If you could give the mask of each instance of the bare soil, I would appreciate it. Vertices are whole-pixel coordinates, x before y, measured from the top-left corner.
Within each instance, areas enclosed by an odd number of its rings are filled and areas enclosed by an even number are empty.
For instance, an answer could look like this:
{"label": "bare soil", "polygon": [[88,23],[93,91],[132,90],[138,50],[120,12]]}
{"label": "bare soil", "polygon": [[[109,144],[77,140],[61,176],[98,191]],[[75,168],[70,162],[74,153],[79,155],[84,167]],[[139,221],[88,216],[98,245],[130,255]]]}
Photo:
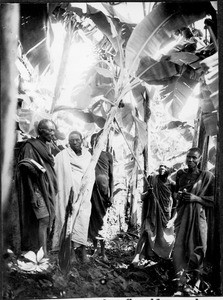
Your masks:
{"label": "bare soil", "polygon": [[[171,258],[168,260],[157,259],[157,261],[146,261],[134,268],[131,263],[134,256],[134,251],[137,241],[137,235],[130,233],[121,233],[107,243],[106,248],[106,254],[109,262],[104,263],[100,257],[92,259],[93,248],[90,243],[87,249],[88,256],[90,261],[84,264],[79,261],[72,263],[69,273],[65,276],[61,272],[58,265],[58,258],[56,253],[50,253],[50,267],[45,271],[41,273],[32,274],[22,271],[15,267],[16,259],[13,255],[4,255],[5,269],[3,280],[3,299],[44,299],[67,298],[124,297],[138,297],[173,296],[176,289],[176,282],[174,279],[174,272]],[[188,296],[212,296],[217,294],[211,288],[210,284],[206,283],[206,291],[198,291],[188,285]]]}

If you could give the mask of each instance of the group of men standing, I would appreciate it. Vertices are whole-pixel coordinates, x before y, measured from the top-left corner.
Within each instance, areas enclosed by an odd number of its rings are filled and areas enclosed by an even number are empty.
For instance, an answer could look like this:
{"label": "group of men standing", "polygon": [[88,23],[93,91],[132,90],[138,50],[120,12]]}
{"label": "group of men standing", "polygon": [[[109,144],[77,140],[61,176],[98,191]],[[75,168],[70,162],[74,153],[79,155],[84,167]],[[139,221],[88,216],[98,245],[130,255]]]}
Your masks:
{"label": "group of men standing", "polygon": [[200,170],[199,165],[202,153],[199,148],[192,148],[187,151],[186,158],[186,162],[187,168],[178,170],[174,181],[169,178],[169,169],[165,163],[160,163],[158,175],[149,176],[147,179],[147,186],[146,190],[142,195],[143,206],[142,209],[142,217],[141,234],[136,249],[135,257],[132,262],[134,264],[139,264],[141,259],[151,259],[162,258],[167,259],[172,256],[173,262],[178,283],[179,295],[184,295],[183,291],[188,280],[187,275],[192,277],[195,283],[200,280],[200,276],[203,272],[204,264],[206,264],[211,257],[213,244],[213,234],[212,230],[213,226],[214,200],[214,176],[211,172]]}
{"label": "group of men standing", "polygon": [[[104,238],[101,234],[104,225],[103,218],[105,217],[107,209],[111,202],[113,193],[113,163],[111,154],[103,150],[100,156],[95,171],[95,181],[91,199],[83,199],[80,204],[79,192],[82,178],[91,160],[93,149],[90,151],[86,148],[81,146],[83,142],[81,133],[77,131],[72,131],[69,135],[67,148],[66,147],[54,156],[51,153],[49,145],[54,138],[56,129],[55,124],[50,120],[44,119],[39,122],[37,129],[38,136],[27,140],[22,147],[18,155],[15,180],[18,199],[20,224],[21,246],[22,251],[32,250],[36,251],[42,247],[46,256],[48,251],[49,233],[52,232],[52,243],[51,247],[54,252],[59,250],[61,234],[64,222],[70,192],[72,187],[73,193],[73,200],[72,209],[76,214],[75,223],[72,229],[71,238],[73,250],[81,250],[79,257],[84,263],[87,259],[86,248],[88,236],[92,237],[95,247],[95,251],[97,248],[97,239],[102,239],[104,246]],[[98,134],[95,133],[93,147],[97,142]],[[102,246],[102,258],[105,259],[104,249]],[[75,251],[71,252],[75,255]]]}
{"label": "group of men standing", "polygon": [[[72,186],[74,193],[73,209],[79,211],[72,233],[72,249],[81,249],[82,262],[87,260],[85,245],[86,247],[88,237],[93,240],[96,256],[98,251],[97,241],[100,240],[103,259],[106,259],[104,248],[104,235],[106,223],[106,210],[112,203],[112,199],[114,186],[113,181],[113,167],[112,154],[102,151],[95,169],[95,180],[91,200],[85,199],[78,204],[78,195],[82,178],[90,162],[93,149],[100,134],[94,134],[91,139],[91,152],[83,147],[81,133],[74,131],[69,134],[69,145],[54,157],[50,153],[47,143],[53,139],[56,130],[55,125],[52,121],[43,119],[38,125],[38,138],[27,140],[19,153],[16,178],[19,206],[22,250],[37,249],[42,246],[47,255],[47,237],[50,229],[54,226],[52,241],[52,250],[58,250],[69,194]],[[147,177],[147,187],[142,196],[143,201],[141,231],[137,246],[133,264],[137,264],[142,257],[151,258],[155,256],[167,259],[172,255],[174,267],[179,279],[179,284],[184,285],[186,278],[186,272],[192,268],[193,270],[201,268],[205,259],[207,251],[208,239],[211,235],[210,226],[214,203],[214,177],[212,173],[200,170],[198,166],[201,159],[201,151],[197,148],[192,148],[187,152],[186,159],[187,168],[178,171],[174,182],[169,179],[168,168],[165,163],[160,164],[158,175]]]}

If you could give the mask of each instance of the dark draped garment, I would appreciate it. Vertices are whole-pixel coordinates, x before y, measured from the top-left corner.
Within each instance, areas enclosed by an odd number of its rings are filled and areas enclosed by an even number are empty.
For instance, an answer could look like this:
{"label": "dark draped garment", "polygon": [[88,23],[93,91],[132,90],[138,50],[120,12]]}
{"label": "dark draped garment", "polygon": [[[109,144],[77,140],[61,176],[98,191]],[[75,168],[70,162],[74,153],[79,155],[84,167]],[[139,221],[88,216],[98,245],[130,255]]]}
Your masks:
{"label": "dark draped garment", "polygon": [[191,267],[198,267],[202,264],[207,253],[211,254],[212,252],[211,248],[213,245],[211,241],[213,234],[213,219],[214,197],[214,177],[212,173],[207,171],[202,171],[200,170],[196,177],[189,180],[187,174],[187,169],[183,170],[179,170],[176,177],[176,191],[183,191],[185,188],[188,192],[198,196],[207,203],[204,207],[202,204],[195,202],[187,202],[179,201],[177,208],[177,217],[175,221],[176,240],[174,250],[177,253],[174,255],[178,255],[177,251],[182,253],[185,260],[182,264],[188,264],[184,267],[188,269]]}
{"label": "dark draped garment", "polygon": [[35,190],[37,189],[41,194],[47,208],[49,215],[49,229],[51,228],[55,213],[54,209],[55,195],[57,192],[57,183],[54,168],[54,160],[48,149],[47,145],[37,138],[27,140],[21,148],[18,156],[15,177],[15,185],[17,194],[19,214],[19,221],[21,244],[21,251],[33,250],[34,251],[38,250],[38,221],[34,212],[32,204],[35,200]]}
{"label": "dark draped garment", "polygon": [[95,181],[92,193],[91,201],[92,205],[88,234],[89,238],[93,239],[98,236],[99,231],[102,230],[103,225],[103,219],[106,213],[108,206],[110,206],[110,185],[109,170],[110,166],[113,162],[112,155],[108,152],[102,151],[97,163],[95,170]]}
{"label": "dark draped garment", "polygon": [[155,252],[159,256],[165,259],[169,258],[173,247],[174,239],[174,232],[173,227],[169,228],[166,228],[166,225],[171,218],[171,213],[173,204],[173,200],[172,196],[174,188],[174,184],[168,179],[165,183],[159,178],[159,175],[155,175],[153,176],[149,176],[148,179],[150,187],[146,193],[144,193],[142,198],[143,202],[142,211],[141,232],[140,237],[137,244],[136,251],[136,255],[139,259],[143,258],[148,259],[153,257]]}

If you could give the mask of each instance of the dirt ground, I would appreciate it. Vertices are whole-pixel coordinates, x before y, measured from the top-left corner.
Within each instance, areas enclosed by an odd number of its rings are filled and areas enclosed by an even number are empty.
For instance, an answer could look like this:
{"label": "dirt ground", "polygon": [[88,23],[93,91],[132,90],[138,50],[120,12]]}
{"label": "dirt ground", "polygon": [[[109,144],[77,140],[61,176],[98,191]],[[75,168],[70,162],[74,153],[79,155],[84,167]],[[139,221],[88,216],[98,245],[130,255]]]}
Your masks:
{"label": "dirt ground", "polygon": [[[125,210],[123,197],[118,197],[118,201],[110,208],[108,220],[108,231],[107,229],[108,240],[106,243],[106,255],[108,259],[106,263],[102,261],[101,256],[95,259],[92,257],[93,251],[93,246],[90,241],[87,248],[87,252],[89,259],[89,263],[84,264],[78,261],[72,263],[70,270],[66,276],[62,274],[58,262],[58,253],[49,253],[49,267],[42,272],[29,273],[18,268],[18,261],[21,257],[17,257],[12,253],[5,253],[3,256],[3,299],[20,299],[22,300],[29,299],[84,298],[113,297],[152,297],[173,296],[176,291],[177,281],[176,283],[172,260],[165,260],[157,258],[154,262],[143,260],[137,267],[131,264],[134,257],[135,250],[139,236],[140,223],[138,228],[130,231],[127,226],[124,212]],[[210,279],[210,275],[203,273],[205,285],[201,289],[191,286],[188,282],[187,296],[217,296],[219,295]],[[140,221],[140,211],[138,218]]]}
{"label": "dirt ground", "polygon": [[[137,241],[137,235],[128,232],[118,234],[106,244],[106,254],[109,261],[108,263],[103,262],[99,256],[96,260],[92,258],[93,248],[90,242],[87,251],[90,262],[84,264],[77,261],[71,264],[70,272],[65,276],[61,272],[58,265],[58,255],[50,253],[50,266],[46,271],[42,272],[34,273],[25,272],[14,267],[16,263],[16,258],[11,254],[5,255],[4,260],[6,263],[6,268],[4,273],[3,292],[3,299],[45,299],[68,298],[122,297],[138,297],[173,296],[176,289],[176,282],[174,279],[174,273],[172,260],[164,260],[160,259],[151,263],[151,261],[146,261],[142,264],[136,267],[132,266],[131,262],[134,256],[134,251]],[[207,283],[206,290],[200,291],[190,288],[187,295],[194,296],[213,296],[217,294],[212,290],[210,285]]]}
{"label": "dirt ground", "polygon": [[[173,273],[171,261],[161,262],[157,263],[152,266],[135,268],[130,264],[134,254],[134,248],[136,244],[136,238],[128,234],[121,234],[108,243],[106,252],[109,262],[107,263],[103,262],[100,257],[93,259],[91,256],[93,249],[90,244],[87,250],[90,262],[84,264],[77,261],[71,265],[70,271],[65,277],[61,272],[58,265],[57,254],[50,254],[50,266],[45,272],[33,274],[12,268],[7,268],[4,277],[4,299],[66,298],[112,297],[125,297],[148,296],[170,296],[174,292],[172,284]],[[9,257],[4,257],[9,262],[13,260]]]}

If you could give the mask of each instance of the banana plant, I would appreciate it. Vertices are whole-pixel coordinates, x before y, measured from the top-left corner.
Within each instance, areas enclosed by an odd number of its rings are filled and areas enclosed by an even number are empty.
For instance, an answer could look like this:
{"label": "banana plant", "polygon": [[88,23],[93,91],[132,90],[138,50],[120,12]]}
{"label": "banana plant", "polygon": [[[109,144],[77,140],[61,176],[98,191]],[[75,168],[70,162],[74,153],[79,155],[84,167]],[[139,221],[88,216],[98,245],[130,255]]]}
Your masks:
{"label": "banana plant", "polygon": [[[163,85],[162,95],[164,100],[164,105],[170,102],[169,110],[173,117],[177,118],[184,105],[185,105],[188,97],[192,92],[193,88],[198,81],[202,71],[199,62],[202,60],[201,53],[195,53],[196,48],[192,47],[188,47],[188,38],[182,43],[177,45],[164,55],[160,51],[166,46],[171,43],[178,32],[199,20],[203,19],[208,15],[212,15],[213,18],[216,18],[216,13],[210,2],[195,3],[160,3],[145,17],[143,21],[136,26],[127,43],[126,50],[126,66],[130,73],[133,74],[149,84]],[[207,50],[205,46],[202,51],[203,53]],[[160,56],[156,57],[159,52]]]}

